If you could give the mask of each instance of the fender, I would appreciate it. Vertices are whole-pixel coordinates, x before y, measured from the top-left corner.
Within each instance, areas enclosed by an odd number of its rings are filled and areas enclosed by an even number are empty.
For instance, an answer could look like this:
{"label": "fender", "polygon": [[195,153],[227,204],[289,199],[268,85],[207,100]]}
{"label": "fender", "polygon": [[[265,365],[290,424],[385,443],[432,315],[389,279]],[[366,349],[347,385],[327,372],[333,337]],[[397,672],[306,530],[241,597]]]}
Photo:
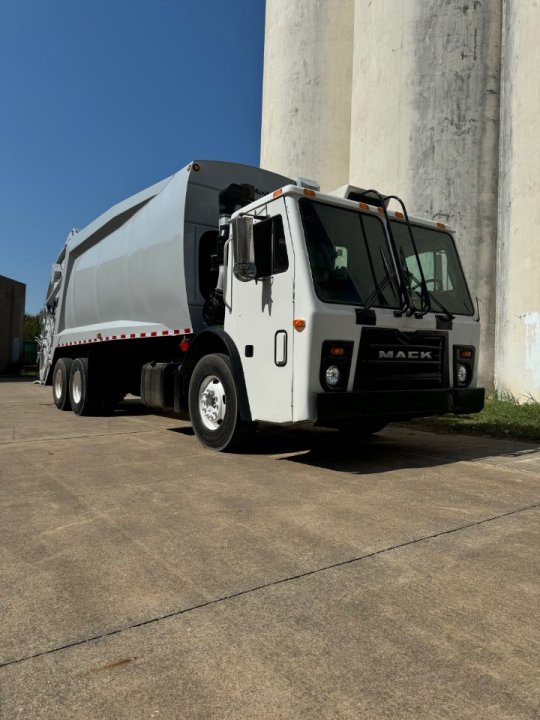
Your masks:
{"label": "fender", "polygon": [[204,356],[216,352],[223,352],[229,356],[231,363],[232,371],[237,390],[239,411],[241,419],[248,422],[252,421],[251,413],[241,358],[237,346],[229,334],[219,327],[210,327],[197,334],[186,353],[180,372],[184,379],[186,392],[189,380],[197,362]]}

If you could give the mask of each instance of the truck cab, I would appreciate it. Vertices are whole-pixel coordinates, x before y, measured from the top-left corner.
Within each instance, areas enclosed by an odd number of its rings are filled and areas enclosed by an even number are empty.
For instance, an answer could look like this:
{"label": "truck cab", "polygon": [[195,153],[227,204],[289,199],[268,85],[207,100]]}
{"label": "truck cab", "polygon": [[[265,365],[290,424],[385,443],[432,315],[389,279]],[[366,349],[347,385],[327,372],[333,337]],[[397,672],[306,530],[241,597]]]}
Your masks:
{"label": "truck cab", "polygon": [[442,224],[408,218],[405,209],[390,210],[382,198],[364,196],[362,190],[349,188],[344,198],[323,194],[312,189],[289,185],[237,211],[230,220],[231,230],[225,253],[224,330],[233,340],[239,352],[252,421],[316,424],[358,434],[375,431],[391,421],[429,415],[477,412],[483,407],[484,390],[476,387],[479,325],[451,231]]}

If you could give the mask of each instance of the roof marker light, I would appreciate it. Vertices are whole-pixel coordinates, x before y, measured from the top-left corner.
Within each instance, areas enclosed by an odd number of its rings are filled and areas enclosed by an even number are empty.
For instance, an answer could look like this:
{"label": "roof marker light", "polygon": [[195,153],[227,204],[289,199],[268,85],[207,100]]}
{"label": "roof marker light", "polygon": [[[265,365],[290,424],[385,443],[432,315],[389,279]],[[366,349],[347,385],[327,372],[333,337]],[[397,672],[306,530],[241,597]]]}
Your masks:
{"label": "roof marker light", "polygon": [[278,197],[282,194],[283,190],[282,188],[278,189],[273,192],[273,197]]}
{"label": "roof marker light", "polygon": [[444,223],[437,222],[437,227],[441,229],[445,229],[445,227],[446,227]]}
{"label": "roof marker light", "polygon": [[363,210],[369,210],[369,205],[365,203],[361,202],[360,204],[359,202],[359,208]]}
{"label": "roof marker light", "polygon": [[304,195],[311,197],[315,197],[316,196],[316,192],[314,190],[307,188],[303,189]]}
{"label": "roof marker light", "polygon": [[395,211],[395,217],[398,219],[404,219],[404,215],[403,213],[399,211]]}

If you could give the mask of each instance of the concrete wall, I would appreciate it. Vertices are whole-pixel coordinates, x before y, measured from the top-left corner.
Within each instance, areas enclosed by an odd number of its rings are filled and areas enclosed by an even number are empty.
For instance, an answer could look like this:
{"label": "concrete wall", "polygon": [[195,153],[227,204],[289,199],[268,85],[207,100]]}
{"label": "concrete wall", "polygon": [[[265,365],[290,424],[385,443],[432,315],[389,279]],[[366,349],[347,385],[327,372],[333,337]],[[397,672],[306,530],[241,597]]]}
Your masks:
{"label": "concrete wall", "polygon": [[[535,133],[540,113],[539,84],[536,79],[539,57],[540,8],[538,0],[525,3],[514,0],[356,0],[352,3],[326,0],[267,0],[267,14],[261,164],[288,175],[307,174],[328,190],[346,182],[401,195],[411,212],[445,222],[454,228],[472,291],[479,297],[482,322],[480,378],[485,385],[540,398],[540,247],[531,231],[539,224],[539,146]],[[336,81],[345,77],[351,51],[350,97],[347,103],[347,83]],[[349,152],[343,150],[348,131],[350,139]]]}
{"label": "concrete wall", "polygon": [[464,2],[433,0],[407,0],[396,13],[396,0],[356,0],[352,106],[350,174],[352,184],[375,186],[384,192],[401,194],[410,212],[444,222],[454,228],[466,273],[473,291],[479,297],[482,321],[480,382],[490,385],[493,379],[495,306],[495,288],[493,282],[496,264],[500,30],[501,14],[498,2]]}
{"label": "concrete wall", "polygon": [[267,0],[266,10],[265,63],[266,71],[264,77],[261,167],[294,177],[301,176],[319,180],[323,189],[329,190],[348,182],[354,0],[303,0],[299,3],[288,0]]}
{"label": "concrete wall", "polygon": [[26,286],[22,283],[0,275],[0,373],[19,360],[22,352],[23,330]]}
{"label": "concrete wall", "polygon": [[525,3],[520,0],[506,0],[504,4],[500,159],[499,248],[497,276],[497,322],[496,383],[498,388],[516,395],[534,395],[540,402],[540,240],[538,236],[540,225],[540,145],[538,137],[540,113],[540,84],[538,80],[538,69],[540,65],[540,4],[537,0]]}

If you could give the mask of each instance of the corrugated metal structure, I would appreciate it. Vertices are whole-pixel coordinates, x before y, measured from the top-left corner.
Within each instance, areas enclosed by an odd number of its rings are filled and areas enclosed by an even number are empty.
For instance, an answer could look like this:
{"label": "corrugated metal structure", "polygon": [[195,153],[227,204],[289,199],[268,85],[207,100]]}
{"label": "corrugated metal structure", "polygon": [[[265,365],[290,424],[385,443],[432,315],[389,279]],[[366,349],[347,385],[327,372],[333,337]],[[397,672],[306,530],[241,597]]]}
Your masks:
{"label": "corrugated metal structure", "polygon": [[23,350],[23,334],[26,284],[0,275],[0,373],[11,370],[20,362]]}

